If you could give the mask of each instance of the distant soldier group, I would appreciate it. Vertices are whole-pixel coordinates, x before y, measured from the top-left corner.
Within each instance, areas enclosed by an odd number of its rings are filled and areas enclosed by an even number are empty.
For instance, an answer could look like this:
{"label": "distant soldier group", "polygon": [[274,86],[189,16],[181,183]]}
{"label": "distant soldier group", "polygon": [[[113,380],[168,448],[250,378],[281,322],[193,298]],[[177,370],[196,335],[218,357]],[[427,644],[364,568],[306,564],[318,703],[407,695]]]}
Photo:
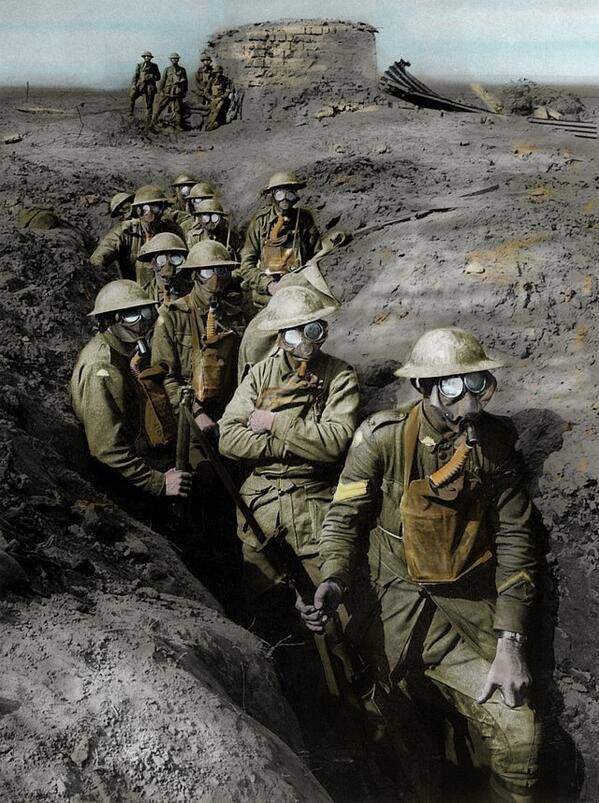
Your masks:
{"label": "distant soldier group", "polygon": [[[389,725],[408,728],[408,751],[436,754],[423,714],[433,703],[462,716],[476,760],[489,769],[492,800],[531,801],[538,750],[538,722],[526,696],[530,683],[525,650],[528,612],[534,598],[537,567],[532,511],[512,424],[484,411],[496,388],[495,372],[504,362],[487,354],[476,337],[459,329],[434,329],[419,336],[398,375],[410,380],[419,398],[406,408],[375,413],[358,426],[360,392],[354,367],[322,351],[338,304],[318,266],[331,244],[298,201],[306,183],[291,172],[274,172],[262,192],[269,201],[247,224],[243,246],[213,184],[183,172],[172,181],[172,199],[156,184],[117,194],[110,203],[110,216],[122,218],[99,244],[91,258],[92,266],[116,265],[120,277],[100,290],[91,314],[99,331],[80,354],[71,379],[72,401],[96,465],[121,483],[150,495],[190,498],[186,523],[176,525],[190,536],[183,545],[190,567],[214,589],[225,607],[274,644],[297,628],[297,611],[319,647],[330,642],[333,623],[348,622],[347,637],[371,665],[374,681],[367,696]],[[234,606],[239,585],[234,569],[237,560],[243,577],[244,613]],[[240,511],[236,527],[241,549],[234,546],[229,493]],[[313,584],[308,598],[291,579],[300,572]],[[282,564],[274,545],[292,555],[296,568]],[[209,70],[205,59],[195,81],[206,88]],[[356,569],[368,552],[369,572]]]}
{"label": "distant soldier group", "polygon": [[[149,50],[141,53],[143,61],[137,64],[131,84],[129,102],[129,114],[133,116],[137,99],[141,97],[145,98],[147,124],[157,124],[165,111],[168,111],[168,121],[178,131],[184,130],[186,113],[184,101],[188,91],[188,79],[186,69],[179,64],[180,55],[174,52],[169,55],[170,66],[166,67],[162,76],[158,66],[152,61],[153,55]],[[195,77],[195,89],[199,111],[207,118],[205,128],[209,131],[214,130],[226,123],[231,109],[238,97],[232,82],[224,73],[222,66],[214,66],[211,57],[204,56]]]}

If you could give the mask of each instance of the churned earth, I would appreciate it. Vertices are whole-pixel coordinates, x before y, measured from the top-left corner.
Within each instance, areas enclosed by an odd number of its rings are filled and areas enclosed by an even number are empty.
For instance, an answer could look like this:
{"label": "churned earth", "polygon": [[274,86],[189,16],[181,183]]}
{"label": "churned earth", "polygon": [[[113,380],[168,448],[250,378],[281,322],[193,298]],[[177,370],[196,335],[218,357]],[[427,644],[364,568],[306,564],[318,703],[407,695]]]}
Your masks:
{"label": "churned earth", "polygon": [[[0,688],[0,800],[97,801],[314,801],[331,799],[302,758],[306,753],[297,721],[281,694],[267,646],[225,618],[217,602],[183,566],[174,547],[91,486],[82,442],[67,400],[66,386],[76,354],[91,333],[86,314],[100,285],[114,275],[91,270],[88,254],[110,224],[106,203],[113,193],[152,181],[167,187],[172,176],[184,171],[215,182],[238,227],[259,207],[258,191],[275,169],[296,169],[310,181],[303,197],[321,226],[351,231],[418,211],[431,214],[355,237],[323,260],[320,266],[343,305],[332,325],[327,350],[356,364],[363,382],[363,414],[409,399],[411,387],[392,378],[416,337],[431,326],[456,325],[473,331],[489,349],[506,354],[510,364],[498,373],[499,388],[490,410],[514,416],[530,471],[530,486],[539,514],[539,547],[547,563],[530,642],[538,701],[546,722],[543,799],[593,801],[599,786],[597,669],[599,449],[597,405],[599,178],[597,142],[516,117],[418,110],[384,102],[317,120],[313,107],[294,108],[283,119],[259,124],[238,121],[214,132],[149,133],[125,116],[125,94],[79,90],[33,93],[26,105],[63,110],[25,113],[23,91],[2,91],[0,142],[13,135],[21,141],[0,145],[1,270],[0,275],[0,547],[19,561],[27,576],[19,579],[10,557],[0,560],[1,679]],[[52,206],[65,223],[52,231],[25,230],[17,222],[25,207]],[[586,90],[587,119],[595,119],[598,97]],[[363,800],[363,793],[339,795],[323,774],[333,798]]]}

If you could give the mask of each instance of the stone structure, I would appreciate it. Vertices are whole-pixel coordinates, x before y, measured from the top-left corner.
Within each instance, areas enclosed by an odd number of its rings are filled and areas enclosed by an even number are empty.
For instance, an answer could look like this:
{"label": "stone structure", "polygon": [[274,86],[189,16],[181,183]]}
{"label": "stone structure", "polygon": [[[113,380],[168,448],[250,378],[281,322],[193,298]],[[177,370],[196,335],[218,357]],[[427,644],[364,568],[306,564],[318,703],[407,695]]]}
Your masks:
{"label": "stone structure", "polygon": [[331,102],[338,100],[361,103],[367,101],[375,95],[378,78],[376,62],[375,28],[367,24],[338,21],[308,20],[287,21],[258,23],[217,33],[209,40],[206,51],[245,92],[244,118],[258,117],[276,108],[283,110],[308,101]]}

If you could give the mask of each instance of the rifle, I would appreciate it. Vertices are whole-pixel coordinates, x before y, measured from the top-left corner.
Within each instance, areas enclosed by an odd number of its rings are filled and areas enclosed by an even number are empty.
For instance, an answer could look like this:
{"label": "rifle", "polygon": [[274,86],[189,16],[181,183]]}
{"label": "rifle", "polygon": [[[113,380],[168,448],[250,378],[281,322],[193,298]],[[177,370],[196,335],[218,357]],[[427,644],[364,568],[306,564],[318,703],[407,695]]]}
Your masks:
{"label": "rifle", "polygon": [[[306,569],[289,544],[283,539],[268,539],[250,508],[241,496],[220,455],[208,437],[198,426],[189,410],[180,408],[198,441],[204,456],[209,462],[273,567],[279,572],[286,583],[306,604],[312,604],[316,587]],[[328,690],[333,697],[342,698],[344,689],[351,692],[346,697],[353,707],[366,714],[366,699],[374,687],[366,665],[348,643],[345,637],[337,615],[330,617],[325,635],[313,634],[323,669]]]}
{"label": "rifle", "polygon": [[185,413],[191,415],[190,410],[191,404],[193,400],[193,389],[189,386],[185,386],[181,389],[180,396],[177,433],[176,456],[176,469],[182,471],[190,472],[190,426],[189,421]]}

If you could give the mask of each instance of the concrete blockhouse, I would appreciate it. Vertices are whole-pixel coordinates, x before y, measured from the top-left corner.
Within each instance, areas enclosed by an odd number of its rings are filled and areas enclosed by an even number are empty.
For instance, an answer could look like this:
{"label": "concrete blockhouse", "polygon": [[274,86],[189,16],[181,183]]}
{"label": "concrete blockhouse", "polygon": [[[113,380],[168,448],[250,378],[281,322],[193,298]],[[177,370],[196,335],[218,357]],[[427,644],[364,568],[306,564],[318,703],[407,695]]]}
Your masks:
{"label": "concrete blockhouse", "polygon": [[365,102],[376,93],[377,79],[375,28],[365,23],[315,20],[293,20],[287,21],[258,23],[217,33],[209,40],[206,51],[225,71],[245,93],[244,118],[260,117],[266,112],[279,111],[292,108],[300,101],[334,102],[337,98],[349,102]]}

